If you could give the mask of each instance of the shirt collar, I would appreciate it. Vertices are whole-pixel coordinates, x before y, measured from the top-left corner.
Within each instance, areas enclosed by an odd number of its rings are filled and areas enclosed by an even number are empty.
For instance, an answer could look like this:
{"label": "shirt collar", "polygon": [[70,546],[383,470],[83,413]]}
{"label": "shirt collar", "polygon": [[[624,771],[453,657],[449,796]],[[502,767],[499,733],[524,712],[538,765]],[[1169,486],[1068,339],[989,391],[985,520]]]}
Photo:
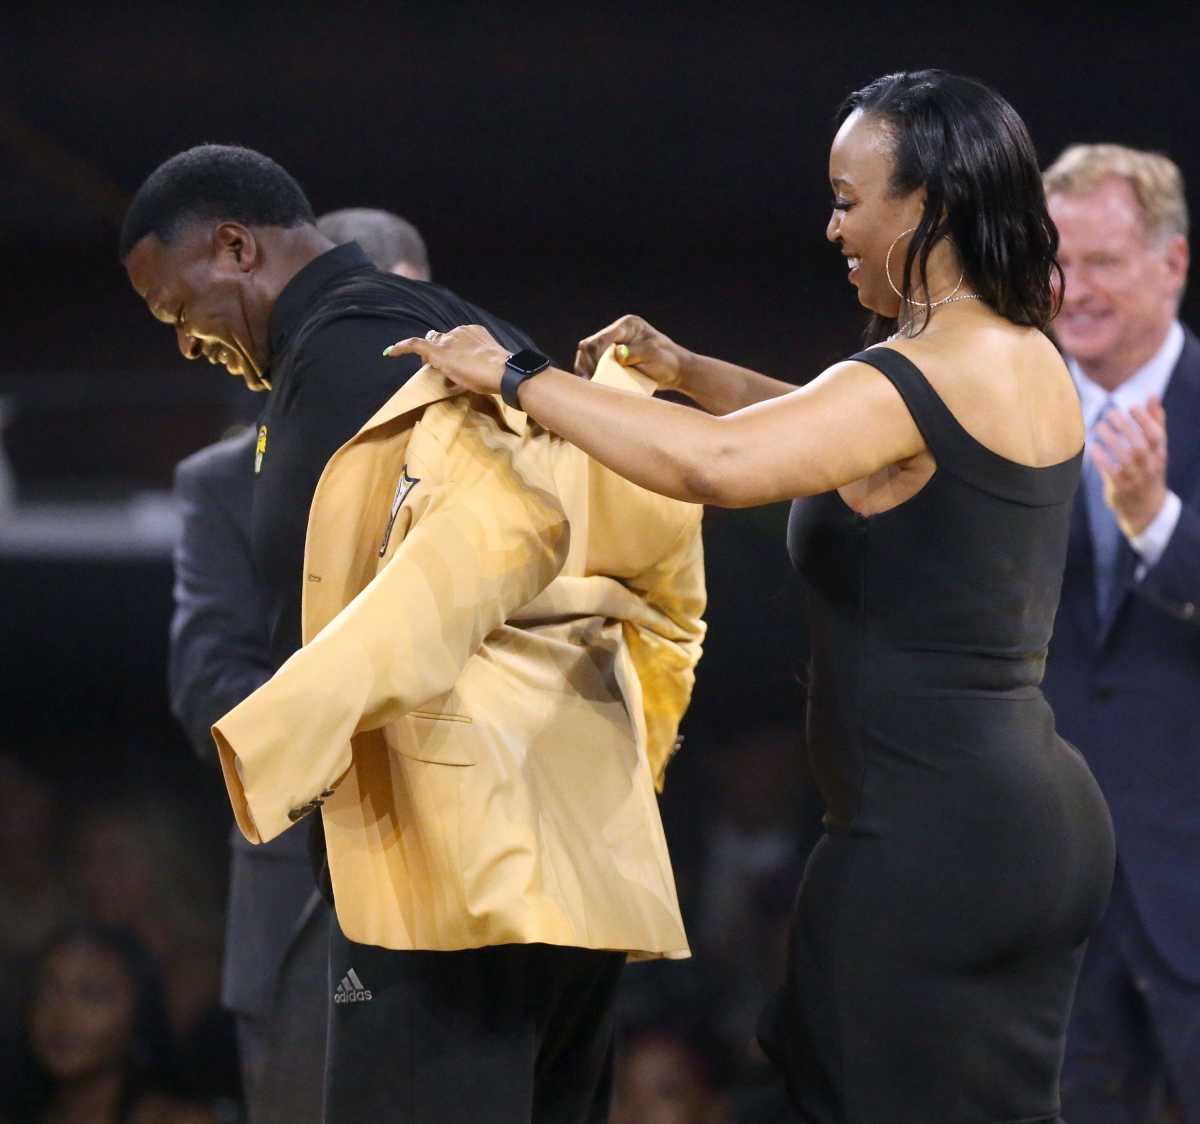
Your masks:
{"label": "shirt collar", "polygon": [[288,341],[302,322],[317,294],[333,280],[352,270],[373,267],[372,262],[355,241],[325,251],[296,273],[279,294],[271,311],[269,322],[269,333],[272,360],[284,351]]}
{"label": "shirt collar", "polygon": [[1090,432],[1106,402],[1111,398],[1117,407],[1126,412],[1134,405],[1141,406],[1152,396],[1162,399],[1171,376],[1182,352],[1185,340],[1185,334],[1179,322],[1175,320],[1170,327],[1160,348],[1148,362],[1111,392],[1091,380],[1073,358],[1068,358],[1068,365],[1079,394],[1085,425]]}

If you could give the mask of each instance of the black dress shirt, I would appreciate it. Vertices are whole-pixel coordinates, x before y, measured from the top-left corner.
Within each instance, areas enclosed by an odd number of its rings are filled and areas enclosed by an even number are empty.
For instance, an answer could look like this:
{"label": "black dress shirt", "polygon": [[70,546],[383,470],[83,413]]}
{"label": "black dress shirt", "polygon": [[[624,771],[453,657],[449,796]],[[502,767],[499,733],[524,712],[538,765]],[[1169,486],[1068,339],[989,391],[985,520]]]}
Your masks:
{"label": "black dress shirt", "polygon": [[301,606],[304,550],[310,501],[326,463],[421,365],[416,355],[386,360],[381,353],[392,341],[466,323],[483,323],[512,351],[533,345],[524,334],[441,287],[379,272],[354,242],[326,252],[298,272],[277,298],[269,322],[271,354],[268,374],[273,385],[258,423],[260,448],[265,444],[255,474],[251,541],[255,566],[267,612],[272,666],[277,668],[301,646]]}

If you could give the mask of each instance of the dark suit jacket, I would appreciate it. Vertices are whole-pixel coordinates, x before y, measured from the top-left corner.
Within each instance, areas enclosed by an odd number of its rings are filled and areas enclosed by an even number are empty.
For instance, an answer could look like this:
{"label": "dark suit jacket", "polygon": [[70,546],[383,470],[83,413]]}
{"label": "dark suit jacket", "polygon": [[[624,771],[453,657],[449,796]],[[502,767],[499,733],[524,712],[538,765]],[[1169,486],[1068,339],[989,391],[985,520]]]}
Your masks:
{"label": "dark suit jacket", "polygon": [[[175,472],[175,490],[182,520],[182,533],[175,552],[175,609],[172,621],[168,672],[171,706],[200,757],[216,763],[216,749],[209,727],[270,677],[266,622],[254,576],[249,540],[255,434],[252,430],[201,450],[181,462]],[[327,910],[315,892],[305,824],[262,847],[252,847],[234,830],[222,997],[225,1007],[244,1015],[266,1015],[273,1001],[281,968],[290,945],[310,916]]]}
{"label": "dark suit jacket", "polygon": [[1127,542],[1121,542],[1120,572],[1124,587],[1105,621],[1096,619],[1092,550],[1083,489],[1077,494],[1061,599],[1044,684],[1061,734],[1085,754],[1110,804],[1116,830],[1119,862],[1141,919],[1155,947],[1175,971],[1191,981],[1200,981],[1200,728],[1200,343],[1190,330],[1164,396],[1168,433],[1168,487],[1182,499],[1182,515],[1165,553],[1140,583],[1134,579],[1139,560]]}

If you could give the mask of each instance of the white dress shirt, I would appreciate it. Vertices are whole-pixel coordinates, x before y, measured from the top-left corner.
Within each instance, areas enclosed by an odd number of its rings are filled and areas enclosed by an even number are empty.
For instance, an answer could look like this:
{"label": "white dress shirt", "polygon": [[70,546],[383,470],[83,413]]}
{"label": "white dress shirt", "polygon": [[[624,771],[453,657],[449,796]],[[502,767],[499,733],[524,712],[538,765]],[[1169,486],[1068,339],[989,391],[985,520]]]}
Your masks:
{"label": "white dress shirt", "polygon": [[[1079,395],[1089,443],[1093,440],[1093,426],[1105,404],[1109,399],[1126,414],[1134,405],[1143,407],[1151,396],[1162,399],[1185,342],[1183,327],[1176,321],[1171,326],[1160,348],[1148,362],[1111,392],[1091,380],[1072,357],[1066,359]],[[1182,506],[1179,496],[1168,490],[1166,498],[1159,511],[1143,531],[1128,540],[1141,560],[1136,576],[1138,580],[1161,558],[1177,526]]]}

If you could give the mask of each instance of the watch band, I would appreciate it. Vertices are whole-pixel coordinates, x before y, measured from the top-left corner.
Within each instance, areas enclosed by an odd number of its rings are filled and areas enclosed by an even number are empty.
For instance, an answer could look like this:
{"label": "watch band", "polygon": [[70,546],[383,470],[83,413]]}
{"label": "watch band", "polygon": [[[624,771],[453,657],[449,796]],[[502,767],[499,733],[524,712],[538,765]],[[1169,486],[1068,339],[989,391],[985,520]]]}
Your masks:
{"label": "watch band", "polygon": [[522,409],[518,396],[519,387],[526,381],[550,365],[549,358],[531,349],[524,349],[510,355],[506,361],[505,368],[501,380],[500,391],[503,401],[512,408],[519,411]]}

